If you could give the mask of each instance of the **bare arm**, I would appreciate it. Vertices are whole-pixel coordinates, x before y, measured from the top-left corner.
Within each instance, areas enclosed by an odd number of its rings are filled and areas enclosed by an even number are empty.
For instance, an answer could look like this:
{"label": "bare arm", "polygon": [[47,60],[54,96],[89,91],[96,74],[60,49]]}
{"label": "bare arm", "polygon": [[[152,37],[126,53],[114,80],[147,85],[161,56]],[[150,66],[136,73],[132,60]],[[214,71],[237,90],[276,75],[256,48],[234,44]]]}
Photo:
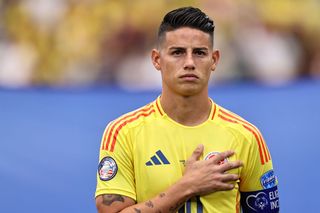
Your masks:
{"label": "bare arm", "polygon": [[164,192],[157,196],[147,201],[141,203],[135,204],[134,200],[128,197],[119,195],[101,195],[97,197],[96,202],[99,213],[114,212],[120,212],[124,213],[129,212],[133,212],[137,213],[142,212],[157,212],[155,213],[163,212],[161,213],[168,212],[176,212],[180,206],[184,204],[184,203],[188,198],[187,193],[181,192],[181,188],[186,188],[177,183]]}
{"label": "bare arm", "polygon": [[128,212],[146,212],[155,213],[176,212],[188,199],[197,195],[201,195],[211,193],[218,191],[230,190],[234,188],[234,184],[230,183],[239,179],[239,175],[225,173],[225,172],[243,165],[239,161],[231,162],[227,162],[221,165],[218,163],[222,160],[233,155],[233,152],[229,151],[220,154],[208,160],[202,161],[198,161],[203,151],[203,146],[199,145],[190,158],[187,160],[185,172],[182,178],[170,187],[164,192],[161,193],[157,196],[145,202],[135,204],[134,200],[128,197],[119,195],[101,195],[96,198],[96,203],[99,213]]}
{"label": "bare arm", "polygon": [[134,200],[128,197],[116,194],[104,194],[97,197],[96,198],[96,205],[99,213],[110,212],[119,212],[125,208],[134,205],[136,202]]}

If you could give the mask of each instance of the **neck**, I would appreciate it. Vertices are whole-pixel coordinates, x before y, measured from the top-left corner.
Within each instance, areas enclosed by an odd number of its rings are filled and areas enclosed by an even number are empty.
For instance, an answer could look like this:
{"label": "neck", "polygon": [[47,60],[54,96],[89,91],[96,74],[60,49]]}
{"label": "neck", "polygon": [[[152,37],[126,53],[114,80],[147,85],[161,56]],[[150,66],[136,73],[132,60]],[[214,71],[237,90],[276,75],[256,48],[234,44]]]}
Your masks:
{"label": "neck", "polygon": [[208,97],[208,95],[183,96],[179,95],[167,95],[163,93],[160,100],[162,108],[169,117],[175,121],[183,125],[190,126],[195,126],[201,124],[207,120],[210,114],[211,108],[211,102]]}

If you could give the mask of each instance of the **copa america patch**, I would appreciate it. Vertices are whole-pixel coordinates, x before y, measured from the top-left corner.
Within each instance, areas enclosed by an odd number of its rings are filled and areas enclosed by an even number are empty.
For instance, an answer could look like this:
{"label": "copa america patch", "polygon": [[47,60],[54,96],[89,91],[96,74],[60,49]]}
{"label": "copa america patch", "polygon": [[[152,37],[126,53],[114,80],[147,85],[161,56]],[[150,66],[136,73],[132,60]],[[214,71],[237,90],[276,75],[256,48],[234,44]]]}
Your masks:
{"label": "copa america patch", "polygon": [[264,189],[268,189],[274,187],[276,184],[276,177],[273,170],[269,170],[269,171],[262,175],[260,179],[261,185],[262,185]]}
{"label": "copa america patch", "polygon": [[108,157],[104,157],[100,162],[98,168],[98,173],[101,180],[106,181],[110,180],[116,175],[118,168],[118,167],[115,161],[112,157],[106,156]]}
{"label": "copa america patch", "polygon": [[[207,154],[205,158],[205,160],[206,160],[210,159],[219,154],[221,153],[219,152],[211,152]],[[224,163],[228,162],[228,158],[224,158],[226,159],[220,161],[219,164],[220,165]]]}

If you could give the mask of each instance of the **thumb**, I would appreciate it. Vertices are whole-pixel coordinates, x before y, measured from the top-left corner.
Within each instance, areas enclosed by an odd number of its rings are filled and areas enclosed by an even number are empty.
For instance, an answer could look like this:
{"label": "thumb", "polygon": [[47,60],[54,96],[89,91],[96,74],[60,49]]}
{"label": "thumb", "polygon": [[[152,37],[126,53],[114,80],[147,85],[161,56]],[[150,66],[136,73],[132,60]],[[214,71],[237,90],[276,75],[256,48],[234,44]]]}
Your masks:
{"label": "thumb", "polygon": [[200,157],[203,153],[204,147],[202,144],[199,144],[195,150],[193,152],[190,158],[188,159],[189,163],[194,162],[200,159]]}

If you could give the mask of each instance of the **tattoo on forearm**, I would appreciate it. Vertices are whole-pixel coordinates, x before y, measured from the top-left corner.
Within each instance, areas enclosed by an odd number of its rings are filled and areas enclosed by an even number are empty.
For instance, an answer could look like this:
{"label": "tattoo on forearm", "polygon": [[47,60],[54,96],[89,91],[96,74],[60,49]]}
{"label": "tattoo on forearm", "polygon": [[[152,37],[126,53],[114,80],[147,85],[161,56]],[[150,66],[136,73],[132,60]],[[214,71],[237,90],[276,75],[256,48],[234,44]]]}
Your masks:
{"label": "tattoo on forearm", "polygon": [[108,195],[103,195],[103,204],[109,206],[114,202],[118,201],[120,202],[124,202],[124,200],[123,196],[115,194],[110,194]]}
{"label": "tattoo on forearm", "polygon": [[134,208],[135,212],[137,213],[141,213],[141,210],[136,208]]}
{"label": "tattoo on forearm", "polygon": [[146,202],[145,205],[151,208],[155,207],[154,206],[151,200],[150,200]]}
{"label": "tattoo on forearm", "polygon": [[165,195],[165,193],[161,193],[159,194],[160,198],[163,198]]}

